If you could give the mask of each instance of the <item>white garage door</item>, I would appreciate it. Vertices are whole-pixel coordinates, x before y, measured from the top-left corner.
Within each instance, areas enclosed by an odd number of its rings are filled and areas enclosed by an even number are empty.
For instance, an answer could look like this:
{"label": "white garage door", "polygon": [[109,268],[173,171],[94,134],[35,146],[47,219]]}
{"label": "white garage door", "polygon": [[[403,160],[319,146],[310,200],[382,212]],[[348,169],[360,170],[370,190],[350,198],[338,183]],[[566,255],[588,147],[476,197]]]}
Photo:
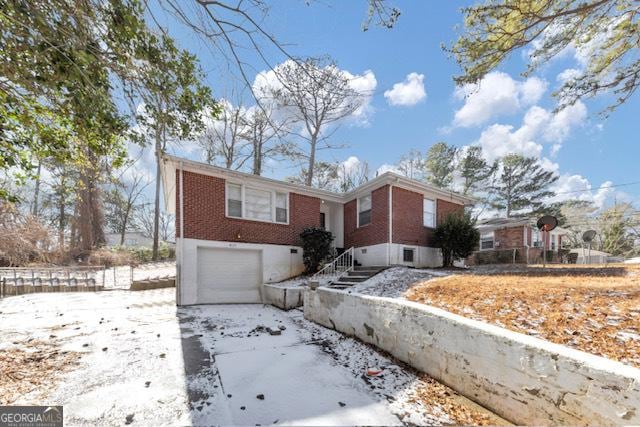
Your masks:
{"label": "white garage door", "polygon": [[222,248],[198,248],[198,269],[197,273],[198,281],[198,304],[215,303],[257,303],[261,302],[259,290],[262,282],[262,258],[261,251],[253,250]]}

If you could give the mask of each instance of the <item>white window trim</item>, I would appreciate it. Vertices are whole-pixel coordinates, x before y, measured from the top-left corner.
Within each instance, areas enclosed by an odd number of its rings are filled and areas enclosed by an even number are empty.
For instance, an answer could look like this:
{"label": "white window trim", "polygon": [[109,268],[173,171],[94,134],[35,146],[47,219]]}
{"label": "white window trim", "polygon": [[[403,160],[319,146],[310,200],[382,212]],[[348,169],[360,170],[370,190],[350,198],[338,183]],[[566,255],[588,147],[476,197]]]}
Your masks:
{"label": "white window trim", "polygon": [[[437,199],[433,199],[424,195],[423,198],[423,226],[427,228],[434,229],[437,227]],[[425,215],[425,210],[424,206],[425,200],[428,200],[433,202],[433,225],[427,225],[425,224],[426,220]]]}
{"label": "white window trim", "polygon": [[[372,213],[373,206],[373,202],[372,193],[368,193],[356,198],[356,228],[360,228],[361,227],[360,222],[360,199],[369,196],[371,200],[371,206],[370,210]],[[371,218],[369,223],[367,224],[362,225],[362,228],[371,224],[373,218]]]}
{"label": "white window trim", "polygon": [[[225,181],[225,188],[224,200],[225,210],[225,217],[233,219],[266,223],[284,225],[290,225],[290,192],[282,191],[255,185],[247,185],[239,182],[229,181]],[[269,192],[271,200],[271,220],[265,220],[250,218],[246,218],[246,200],[245,191],[248,188],[256,190]],[[228,208],[228,196],[229,192],[228,187],[230,184],[240,186],[241,188],[242,216],[240,217],[229,215]],[[287,217],[286,222],[276,222],[276,203],[277,193],[284,194],[286,195],[286,201]]]}
{"label": "white window trim", "polygon": [[[491,251],[495,250],[496,246],[495,235],[495,231],[493,231],[489,233],[485,233],[486,235],[491,234],[491,240],[493,244],[491,248],[482,248],[482,243],[483,239],[482,234],[480,235],[479,244],[479,250],[482,251]],[[490,240],[487,238],[485,238],[485,240]]]}
{"label": "white window trim", "polygon": [[[401,259],[401,263],[407,265],[412,265],[416,264],[416,260],[418,252],[417,250],[418,248],[417,247],[403,246],[400,255]],[[404,250],[408,250],[413,252],[413,261],[405,261],[404,258]]]}

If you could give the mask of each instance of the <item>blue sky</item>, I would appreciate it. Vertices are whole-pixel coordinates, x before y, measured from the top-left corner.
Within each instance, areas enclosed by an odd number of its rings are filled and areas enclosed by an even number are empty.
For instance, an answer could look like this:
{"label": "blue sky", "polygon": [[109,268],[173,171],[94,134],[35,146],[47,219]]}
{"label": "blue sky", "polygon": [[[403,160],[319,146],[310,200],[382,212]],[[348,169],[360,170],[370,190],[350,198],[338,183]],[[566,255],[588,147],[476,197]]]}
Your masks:
{"label": "blue sky", "polygon": [[[441,50],[441,43],[450,44],[456,37],[456,27],[463,21],[459,9],[465,2],[393,1],[402,13],[396,26],[391,30],[374,27],[364,33],[361,28],[367,6],[365,0],[329,1],[280,0],[274,3],[264,24],[294,55],[307,56],[331,55],[340,67],[357,76],[369,71],[375,75],[376,86],[372,96],[366,125],[344,124],[332,137],[334,142],[349,146],[326,156],[328,160],[343,160],[353,156],[368,162],[373,170],[383,165],[395,163],[401,155],[414,148],[424,151],[433,143],[443,141],[460,147],[480,142],[497,156],[510,144],[540,156],[550,168],[555,168],[561,176],[557,191],[566,192],[598,187],[607,183],[619,184],[640,180],[639,163],[640,100],[637,95],[604,120],[598,114],[613,99],[608,96],[584,100],[584,104],[561,117],[554,117],[552,111],[556,104],[550,93],[558,86],[558,77],[564,70],[578,68],[580,63],[571,52],[549,64],[534,74],[535,80],[527,82],[518,74],[524,70],[523,54],[518,53],[499,69],[491,86],[487,84],[469,98],[456,97],[452,76],[459,72],[457,64]],[[223,58],[215,54],[189,31],[167,18],[166,22],[181,46],[197,54],[208,74],[208,81],[217,96],[222,96],[241,86],[240,81],[231,76]],[[411,73],[422,75],[426,98],[414,105],[392,106],[383,93],[404,80]],[[620,200],[640,201],[640,184],[613,190],[589,193],[571,193],[565,197],[599,197],[609,205],[615,196]],[[492,99],[496,89],[504,90],[512,84],[517,93],[502,99]],[[279,178],[292,174],[295,170],[279,168],[266,173]],[[536,131],[530,126],[522,128],[525,117],[537,120]],[[275,65],[285,58],[271,51],[270,59]],[[253,58],[256,72],[267,66]],[[462,120],[454,121],[457,112],[464,108]],[[535,89],[533,96],[528,92],[531,85]],[[199,153],[191,152],[189,156],[197,158]]]}

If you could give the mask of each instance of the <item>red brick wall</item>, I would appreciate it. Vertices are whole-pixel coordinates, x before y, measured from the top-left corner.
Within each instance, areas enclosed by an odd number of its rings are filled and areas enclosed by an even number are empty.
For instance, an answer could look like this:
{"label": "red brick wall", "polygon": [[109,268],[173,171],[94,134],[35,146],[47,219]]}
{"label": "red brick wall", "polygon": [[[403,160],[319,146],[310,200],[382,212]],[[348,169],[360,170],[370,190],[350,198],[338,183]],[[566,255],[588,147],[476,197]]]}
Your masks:
{"label": "red brick wall", "polygon": [[411,245],[428,246],[432,239],[433,230],[424,226],[423,211],[423,202],[424,196],[421,194],[393,186],[393,243]]}
{"label": "red brick wall", "polygon": [[437,217],[437,225],[443,222],[447,215],[452,214],[460,214],[464,213],[464,206],[460,204],[440,199],[437,199],[437,209],[436,213]]}
{"label": "red brick wall", "polygon": [[[318,227],[320,222],[320,199],[295,193],[290,193],[289,202],[289,224],[277,224],[243,219],[229,218],[225,216],[225,179],[184,171],[184,211],[185,217],[184,232],[186,238],[221,241],[268,244],[299,245],[299,234],[307,227]],[[176,184],[177,189],[176,194],[176,234],[179,238],[180,222],[179,170],[177,171]]]}
{"label": "red brick wall", "polygon": [[524,226],[514,227],[506,228],[495,230],[495,237],[494,242],[500,242],[496,249],[504,249],[524,246]]}
{"label": "red brick wall", "polygon": [[366,246],[384,243],[388,243],[388,232],[389,228],[388,215],[389,204],[388,202],[389,186],[387,185],[372,191],[372,211],[371,223],[361,227],[357,228],[357,201],[353,200],[344,204],[344,240],[345,248]]}
{"label": "red brick wall", "polygon": [[[433,241],[433,229],[424,226],[423,209],[423,201],[425,195],[397,187],[393,187],[393,242],[400,244],[426,246],[431,246]],[[449,214],[454,213],[463,212],[465,206],[443,200],[437,198],[436,205],[436,225],[441,223]]]}

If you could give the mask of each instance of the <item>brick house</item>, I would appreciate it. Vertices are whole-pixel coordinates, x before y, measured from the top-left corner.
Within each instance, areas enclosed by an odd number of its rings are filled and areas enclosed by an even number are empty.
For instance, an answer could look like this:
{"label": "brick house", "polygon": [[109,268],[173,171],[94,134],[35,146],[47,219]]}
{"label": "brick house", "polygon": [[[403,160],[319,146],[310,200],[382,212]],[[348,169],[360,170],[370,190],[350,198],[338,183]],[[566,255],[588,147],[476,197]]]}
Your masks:
{"label": "brick house", "polygon": [[332,232],[335,246],[339,250],[353,247],[355,260],[365,266],[401,264],[418,267],[441,266],[441,251],[433,246],[433,230],[450,213],[459,212],[473,200],[457,194],[389,172],[380,175],[348,193],[337,193],[244,173],[171,156],[164,156],[161,168],[166,209],[176,215],[176,230],[178,285],[178,303],[182,305],[204,303],[245,302],[260,302],[260,287],[265,283],[278,282],[302,273],[304,268],[299,236],[305,227],[322,227]]}
{"label": "brick house", "polygon": [[[562,247],[563,239],[567,231],[558,227],[546,235],[537,229],[536,220],[529,218],[493,218],[478,222],[477,228],[480,233],[479,251],[468,259],[468,263],[473,263],[478,254],[482,257],[490,259],[489,252],[501,252],[504,256],[504,262],[514,262],[525,263],[538,262],[542,255],[543,247],[557,254]],[[498,258],[496,262],[502,262]],[[510,252],[514,256],[509,256]]]}

